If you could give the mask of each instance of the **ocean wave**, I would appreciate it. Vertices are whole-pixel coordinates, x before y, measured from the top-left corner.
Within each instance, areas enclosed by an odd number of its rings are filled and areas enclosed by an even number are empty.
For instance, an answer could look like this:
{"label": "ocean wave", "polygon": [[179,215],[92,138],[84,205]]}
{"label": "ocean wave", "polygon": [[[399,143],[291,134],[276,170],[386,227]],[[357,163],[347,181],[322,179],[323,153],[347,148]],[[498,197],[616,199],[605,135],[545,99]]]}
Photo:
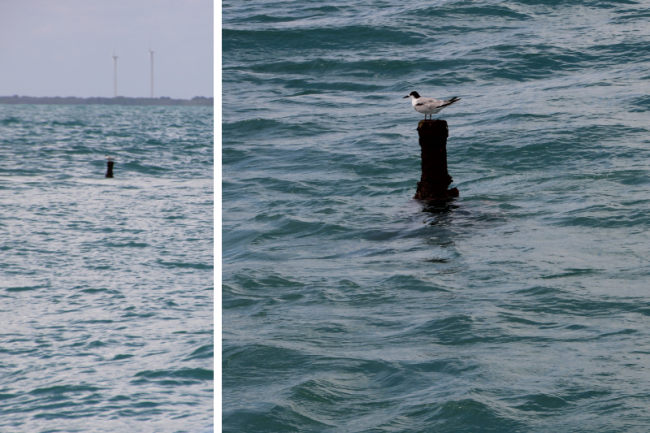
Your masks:
{"label": "ocean wave", "polygon": [[222,32],[224,53],[243,50],[254,50],[271,49],[278,54],[284,51],[282,47],[290,46],[292,51],[299,50],[308,50],[318,45],[319,51],[343,49],[348,46],[350,40],[354,40],[358,47],[378,47],[383,43],[410,46],[423,41],[424,36],[414,32],[375,26],[357,26],[300,28],[296,29],[289,28],[273,29],[269,28],[258,30],[224,28]]}

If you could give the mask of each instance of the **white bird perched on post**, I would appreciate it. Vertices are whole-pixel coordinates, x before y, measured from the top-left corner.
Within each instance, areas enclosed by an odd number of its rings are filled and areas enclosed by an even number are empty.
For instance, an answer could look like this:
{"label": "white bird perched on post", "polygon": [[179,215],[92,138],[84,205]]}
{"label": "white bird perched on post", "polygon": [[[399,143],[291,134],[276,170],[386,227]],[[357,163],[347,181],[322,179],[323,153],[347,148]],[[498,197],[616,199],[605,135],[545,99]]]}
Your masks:
{"label": "white bird perched on post", "polygon": [[116,159],[117,158],[112,156],[106,155],[105,154],[105,159],[108,161],[112,161]]}
{"label": "white bird perched on post", "polygon": [[420,113],[425,114],[425,121],[427,115],[432,116],[430,115],[436,114],[446,107],[460,100],[461,98],[454,97],[450,99],[446,100],[440,100],[432,98],[421,97],[415,90],[408,95],[403,98],[411,98],[413,107],[416,111]]}

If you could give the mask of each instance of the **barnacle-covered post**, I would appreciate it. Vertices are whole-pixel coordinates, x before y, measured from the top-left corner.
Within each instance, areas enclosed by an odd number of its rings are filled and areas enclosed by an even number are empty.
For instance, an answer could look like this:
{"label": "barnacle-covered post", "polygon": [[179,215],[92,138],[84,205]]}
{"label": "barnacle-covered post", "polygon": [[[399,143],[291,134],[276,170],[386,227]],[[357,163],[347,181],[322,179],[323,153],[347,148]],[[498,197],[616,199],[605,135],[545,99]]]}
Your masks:
{"label": "barnacle-covered post", "polygon": [[447,189],[454,179],[448,174],[446,145],[448,134],[448,126],[445,120],[435,119],[437,120],[423,120],[419,122],[417,130],[419,134],[419,142],[421,149],[421,163],[422,171],[421,180],[417,184],[417,190],[414,199],[425,200],[446,200],[450,198],[459,196],[459,192],[457,188]]}

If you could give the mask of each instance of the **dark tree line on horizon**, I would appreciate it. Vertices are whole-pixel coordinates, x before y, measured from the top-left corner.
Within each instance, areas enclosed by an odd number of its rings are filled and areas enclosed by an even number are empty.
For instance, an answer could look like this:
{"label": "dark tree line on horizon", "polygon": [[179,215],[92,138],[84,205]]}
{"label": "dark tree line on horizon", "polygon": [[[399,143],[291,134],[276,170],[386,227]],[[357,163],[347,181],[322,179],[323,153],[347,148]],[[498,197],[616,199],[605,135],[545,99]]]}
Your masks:
{"label": "dark tree line on horizon", "polygon": [[211,97],[196,96],[190,100],[180,99],[173,99],[169,97],[150,98],[114,97],[92,97],[88,98],[68,97],[35,97],[14,95],[12,96],[0,96],[0,104],[48,104],[71,105],[137,105],[188,106],[213,106],[215,100]]}

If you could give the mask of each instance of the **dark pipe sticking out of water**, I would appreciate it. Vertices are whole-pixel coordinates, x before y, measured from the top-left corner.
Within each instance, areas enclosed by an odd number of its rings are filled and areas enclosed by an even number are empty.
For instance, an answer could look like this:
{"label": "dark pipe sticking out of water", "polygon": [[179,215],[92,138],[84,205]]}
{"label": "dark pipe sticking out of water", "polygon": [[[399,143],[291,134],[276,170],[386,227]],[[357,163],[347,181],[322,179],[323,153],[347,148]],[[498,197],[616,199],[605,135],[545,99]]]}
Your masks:
{"label": "dark pipe sticking out of water", "polygon": [[448,200],[459,196],[459,192],[457,188],[447,189],[454,179],[448,174],[446,145],[448,134],[448,126],[445,120],[435,120],[423,120],[419,122],[417,130],[419,134],[419,143],[421,148],[422,168],[421,180],[417,184],[417,189],[414,199],[425,200],[429,201],[436,200]]}
{"label": "dark pipe sticking out of water", "polygon": [[113,178],[113,169],[114,161],[109,160],[108,162],[107,160],[107,171],[105,177],[108,178]]}

